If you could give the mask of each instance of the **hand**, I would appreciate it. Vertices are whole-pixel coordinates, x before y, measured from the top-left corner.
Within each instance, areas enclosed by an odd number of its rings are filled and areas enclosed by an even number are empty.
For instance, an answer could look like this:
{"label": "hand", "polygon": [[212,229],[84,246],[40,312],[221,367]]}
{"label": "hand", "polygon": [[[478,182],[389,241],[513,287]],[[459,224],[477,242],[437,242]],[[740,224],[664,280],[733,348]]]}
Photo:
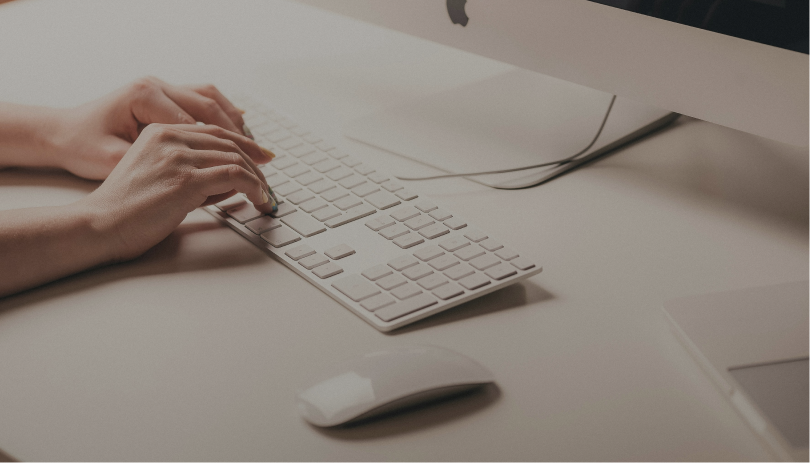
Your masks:
{"label": "hand", "polygon": [[115,261],[127,260],[138,256],[168,236],[192,210],[200,206],[216,203],[238,192],[244,193],[259,211],[270,212],[274,201],[268,201],[268,188],[262,172],[256,167],[255,162],[262,160],[262,154],[257,145],[246,137],[213,125],[174,125],[152,124],[144,129],[106,180],[98,189],[79,202],[80,206],[107,235],[112,237],[109,253]]}
{"label": "hand", "polygon": [[[59,152],[56,159],[57,166],[65,169],[78,176],[90,179],[101,180],[107,177],[147,125],[152,123],[173,124],[193,124],[197,121],[218,126],[236,134],[243,135],[244,122],[240,112],[213,85],[191,86],[186,87],[170,85],[154,77],[147,77],[139,80],[107,96],[79,107],[62,112],[58,140]],[[257,162],[264,163],[272,159],[272,153],[260,153]]]}

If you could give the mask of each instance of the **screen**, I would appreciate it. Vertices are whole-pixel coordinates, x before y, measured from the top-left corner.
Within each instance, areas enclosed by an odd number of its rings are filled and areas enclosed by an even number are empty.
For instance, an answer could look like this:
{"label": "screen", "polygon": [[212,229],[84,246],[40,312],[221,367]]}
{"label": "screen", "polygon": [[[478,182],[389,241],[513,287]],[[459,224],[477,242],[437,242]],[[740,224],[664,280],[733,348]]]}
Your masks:
{"label": "screen", "polygon": [[785,49],[808,54],[808,0],[589,0],[594,2],[690,26]]}

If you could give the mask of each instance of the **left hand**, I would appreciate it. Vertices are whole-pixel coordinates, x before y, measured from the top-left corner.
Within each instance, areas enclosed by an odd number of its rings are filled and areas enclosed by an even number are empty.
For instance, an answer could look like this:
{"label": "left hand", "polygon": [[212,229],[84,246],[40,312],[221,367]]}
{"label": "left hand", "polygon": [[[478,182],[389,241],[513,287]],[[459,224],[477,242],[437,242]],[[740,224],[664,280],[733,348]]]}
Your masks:
{"label": "left hand", "polygon": [[[240,135],[246,135],[243,131],[244,122],[240,111],[212,85],[190,86],[174,86],[153,77],[146,77],[98,100],[62,112],[59,124],[57,166],[83,178],[101,180],[107,177],[146,126],[153,123],[170,124],[193,124],[198,121],[217,126]],[[270,161],[272,155],[264,151],[264,162]]]}

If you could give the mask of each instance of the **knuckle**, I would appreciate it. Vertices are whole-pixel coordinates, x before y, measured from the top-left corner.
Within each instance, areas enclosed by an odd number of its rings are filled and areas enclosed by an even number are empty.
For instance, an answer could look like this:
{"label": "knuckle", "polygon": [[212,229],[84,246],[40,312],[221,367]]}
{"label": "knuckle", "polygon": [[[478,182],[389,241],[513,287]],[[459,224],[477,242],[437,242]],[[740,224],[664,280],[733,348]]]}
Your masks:
{"label": "knuckle", "polygon": [[219,111],[219,107],[215,100],[211,99],[212,98],[203,97],[201,103],[203,110],[208,114],[214,114]]}
{"label": "knuckle", "polygon": [[216,87],[212,84],[203,84],[198,87],[198,91],[201,93],[207,94],[209,95],[214,94],[218,91]]}
{"label": "knuckle", "polygon": [[[225,140],[224,142],[227,147],[229,151],[230,151],[234,153],[241,151],[237,143],[232,140]],[[241,160],[241,156],[237,156],[240,158]]]}
{"label": "knuckle", "polygon": [[131,84],[130,88],[133,93],[138,96],[142,96],[147,95],[155,91],[157,87],[156,83],[148,77],[144,77],[138,79]]}

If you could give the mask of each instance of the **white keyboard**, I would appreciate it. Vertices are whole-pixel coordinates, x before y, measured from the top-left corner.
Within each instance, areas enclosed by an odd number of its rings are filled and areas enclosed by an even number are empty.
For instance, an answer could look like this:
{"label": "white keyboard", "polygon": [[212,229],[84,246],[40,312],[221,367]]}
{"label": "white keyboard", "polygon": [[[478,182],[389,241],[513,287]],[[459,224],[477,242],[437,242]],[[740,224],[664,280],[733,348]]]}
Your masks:
{"label": "white keyboard", "polygon": [[252,100],[235,99],[247,111],[243,117],[259,144],[278,155],[273,161],[261,168],[281,204],[277,212],[267,216],[258,211],[240,194],[206,209],[210,213],[379,330],[385,332],[398,328],[540,273],[543,269],[532,260],[430,200],[405,187],[390,175],[356,159],[290,119]]}

